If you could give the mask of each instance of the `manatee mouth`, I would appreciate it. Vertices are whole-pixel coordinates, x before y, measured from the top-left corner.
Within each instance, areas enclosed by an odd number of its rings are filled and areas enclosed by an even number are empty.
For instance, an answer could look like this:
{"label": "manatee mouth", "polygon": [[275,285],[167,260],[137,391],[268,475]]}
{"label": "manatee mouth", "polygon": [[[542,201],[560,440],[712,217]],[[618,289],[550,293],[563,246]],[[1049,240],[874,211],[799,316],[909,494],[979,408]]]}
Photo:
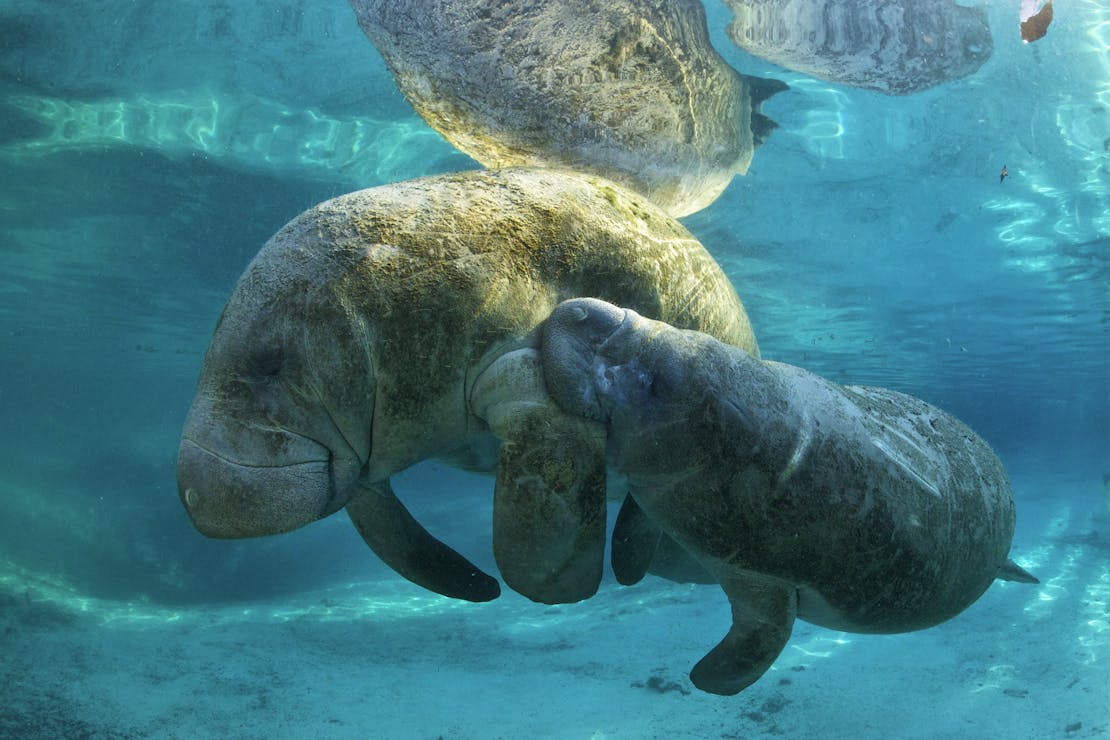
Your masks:
{"label": "manatee mouth", "polygon": [[304,439],[298,440],[299,454],[297,458],[277,464],[254,464],[235,461],[186,437],[181,443],[177,464],[178,494],[194,525],[201,533],[214,538],[242,538],[287,532],[324,517],[339,507],[334,505],[337,473],[330,451],[319,443]]}

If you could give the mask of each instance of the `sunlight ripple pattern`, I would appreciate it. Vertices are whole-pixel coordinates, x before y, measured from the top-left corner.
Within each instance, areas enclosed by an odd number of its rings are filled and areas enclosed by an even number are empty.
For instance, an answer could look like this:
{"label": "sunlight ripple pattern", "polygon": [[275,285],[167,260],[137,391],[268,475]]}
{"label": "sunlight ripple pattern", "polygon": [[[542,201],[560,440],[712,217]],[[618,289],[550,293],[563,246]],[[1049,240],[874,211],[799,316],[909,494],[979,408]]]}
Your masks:
{"label": "sunlight ripple pattern", "polygon": [[170,97],[158,98],[142,95],[133,99],[72,102],[44,96],[12,96],[6,104],[16,112],[38,124],[41,132],[33,138],[10,141],[0,148],[0,157],[15,159],[51,155],[70,150],[90,150],[120,145],[153,150],[170,157],[203,156],[250,168],[307,170],[333,177],[338,173],[355,183],[369,184],[394,179],[401,173],[424,170],[429,159],[454,155],[454,150],[419,120],[383,121],[366,118],[331,118],[311,109],[293,111],[259,97],[225,96],[182,92]]}

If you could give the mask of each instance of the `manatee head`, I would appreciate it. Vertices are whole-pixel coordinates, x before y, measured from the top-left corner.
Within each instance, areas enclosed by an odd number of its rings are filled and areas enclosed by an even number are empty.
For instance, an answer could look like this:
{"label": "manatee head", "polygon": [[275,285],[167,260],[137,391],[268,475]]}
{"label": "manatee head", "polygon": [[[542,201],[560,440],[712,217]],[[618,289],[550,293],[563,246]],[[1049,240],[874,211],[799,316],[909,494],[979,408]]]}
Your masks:
{"label": "manatee head", "polygon": [[762,390],[770,387],[769,369],[747,352],[724,344],[703,333],[681,330],[596,299],[572,299],[559,304],[545,323],[541,351],[545,386],[562,410],[607,424],[607,454],[611,465],[629,476],[629,481],[638,487],[662,484],[714,464],[714,457],[726,451],[756,449],[767,423],[779,412],[765,407]]}
{"label": "manatee head", "polygon": [[178,493],[195,526],[207,536],[226,538],[272,534],[291,530],[339,510],[346,502],[347,492],[368,460],[374,395],[373,372],[364,325],[329,275],[338,272],[334,259],[281,245],[280,235],[258,254],[238,283],[216,327],[201,371],[196,394],[184,427],[177,465]]}
{"label": "manatee head", "polygon": [[583,298],[568,300],[557,306],[545,323],[543,338],[544,380],[552,396],[564,410],[589,419],[608,422],[612,404],[612,368],[601,350],[607,341],[623,327],[628,315],[626,311],[603,301]]}
{"label": "manatee head", "polygon": [[687,466],[669,458],[687,453],[689,418],[712,401],[717,388],[712,357],[707,365],[703,360],[705,353],[727,348],[702,334],[680,330],[596,299],[573,299],[559,304],[545,324],[541,350],[546,387],[558,405],[568,412],[609,425],[608,444],[612,463],[619,469],[638,474],[679,470]]}

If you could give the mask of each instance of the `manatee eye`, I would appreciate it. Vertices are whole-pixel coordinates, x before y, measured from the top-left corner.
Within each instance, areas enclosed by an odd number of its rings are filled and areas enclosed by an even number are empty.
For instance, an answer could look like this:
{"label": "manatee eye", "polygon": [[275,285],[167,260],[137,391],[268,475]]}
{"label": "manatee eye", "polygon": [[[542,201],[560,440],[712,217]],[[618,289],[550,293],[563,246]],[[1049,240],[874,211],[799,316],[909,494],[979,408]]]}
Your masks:
{"label": "manatee eye", "polygon": [[284,370],[286,362],[285,354],[280,348],[268,348],[251,356],[248,360],[244,380],[251,383],[264,383],[278,379]]}

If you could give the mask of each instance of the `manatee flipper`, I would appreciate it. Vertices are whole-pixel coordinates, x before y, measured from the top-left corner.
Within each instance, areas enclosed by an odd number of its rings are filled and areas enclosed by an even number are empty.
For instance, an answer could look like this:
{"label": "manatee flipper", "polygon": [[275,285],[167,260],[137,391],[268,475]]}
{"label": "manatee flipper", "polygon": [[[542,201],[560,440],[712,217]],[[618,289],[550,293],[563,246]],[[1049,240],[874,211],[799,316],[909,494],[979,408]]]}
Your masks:
{"label": "manatee flipper", "polygon": [[665,533],[660,539],[648,572],[656,576],[680,583],[709,584],[716,584],[717,581],[701,563],[701,562],[670,536]]}
{"label": "manatee flipper", "polygon": [[360,491],[345,505],[347,512],[364,541],[378,557],[400,575],[420,586],[445,596],[476,602],[490,601],[500,595],[500,586],[496,579],[485,573],[424,529],[397,498],[388,479],[373,483],[359,482]]}
{"label": "manatee flipper", "polygon": [[493,543],[495,559],[507,584],[522,595],[539,602],[551,604],[580,601],[595,594],[601,581],[605,544],[605,468],[603,439],[586,439],[544,428],[542,422],[518,430],[516,440],[504,440],[501,445],[494,497]]}
{"label": "manatee flipper", "polygon": [[639,582],[647,573],[679,583],[716,584],[716,580],[697,559],[653,522],[643,511],[632,496],[627,496],[622,504],[614,528],[612,539],[611,564],[617,580],[621,585],[629,586]]}
{"label": "manatee flipper", "polygon": [[1034,584],[1038,584],[1041,582],[1036,577],[1018,565],[1012,560],[1008,559],[999,569],[996,578],[1002,580]]}
{"label": "manatee flipper", "polygon": [[764,78],[747,75],[741,75],[751,92],[751,127],[755,146],[761,146],[774,130],[779,126],[773,119],[762,113],[761,106],[764,102],[776,94],[790,88],[785,82],[771,78]]}
{"label": "manatee flipper", "polygon": [[611,563],[616,579],[621,585],[630,586],[642,580],[655,556],[664,533],[643,511],[631,495],[626,495],[618,514],[614,527],[612,538]]}
{"label": "manatee flipper", "polygon": [[716,580],[695,557],[661,529],[647,516],[631,496],[627,496],[622,504],[614,528],[612,539],[611,564],[617,580],[621,585],[630,586],[640,581],[648,573],[679,583],[716,584]]}
{"label": "manatee flipper", "polygon": [[493,534],[494,556],[505,582],[520,594],[540,603],[570,603],[593,596],[600,583],[604,561],[606,500],[605,457],[605,428],[600,424],[565,413],[547,396],[537,352],[528,348],[505,353],[487,368],[475,382],[471,395],[472,410],[502,440],[495,486]]}
{"label": "manatee flipper", "polygon": [[722,584],[732,608],[733,624],[726,636],[718,645],[696,664],[690,675],[691,680],[697,688],[707,692],[722,695],[732,695],[741,691],[759,679],[772,664],[785,646],[790,636],[796,615],[797,601],[796,589],[789,585],[752,577],[731,577],[722,579]]}

